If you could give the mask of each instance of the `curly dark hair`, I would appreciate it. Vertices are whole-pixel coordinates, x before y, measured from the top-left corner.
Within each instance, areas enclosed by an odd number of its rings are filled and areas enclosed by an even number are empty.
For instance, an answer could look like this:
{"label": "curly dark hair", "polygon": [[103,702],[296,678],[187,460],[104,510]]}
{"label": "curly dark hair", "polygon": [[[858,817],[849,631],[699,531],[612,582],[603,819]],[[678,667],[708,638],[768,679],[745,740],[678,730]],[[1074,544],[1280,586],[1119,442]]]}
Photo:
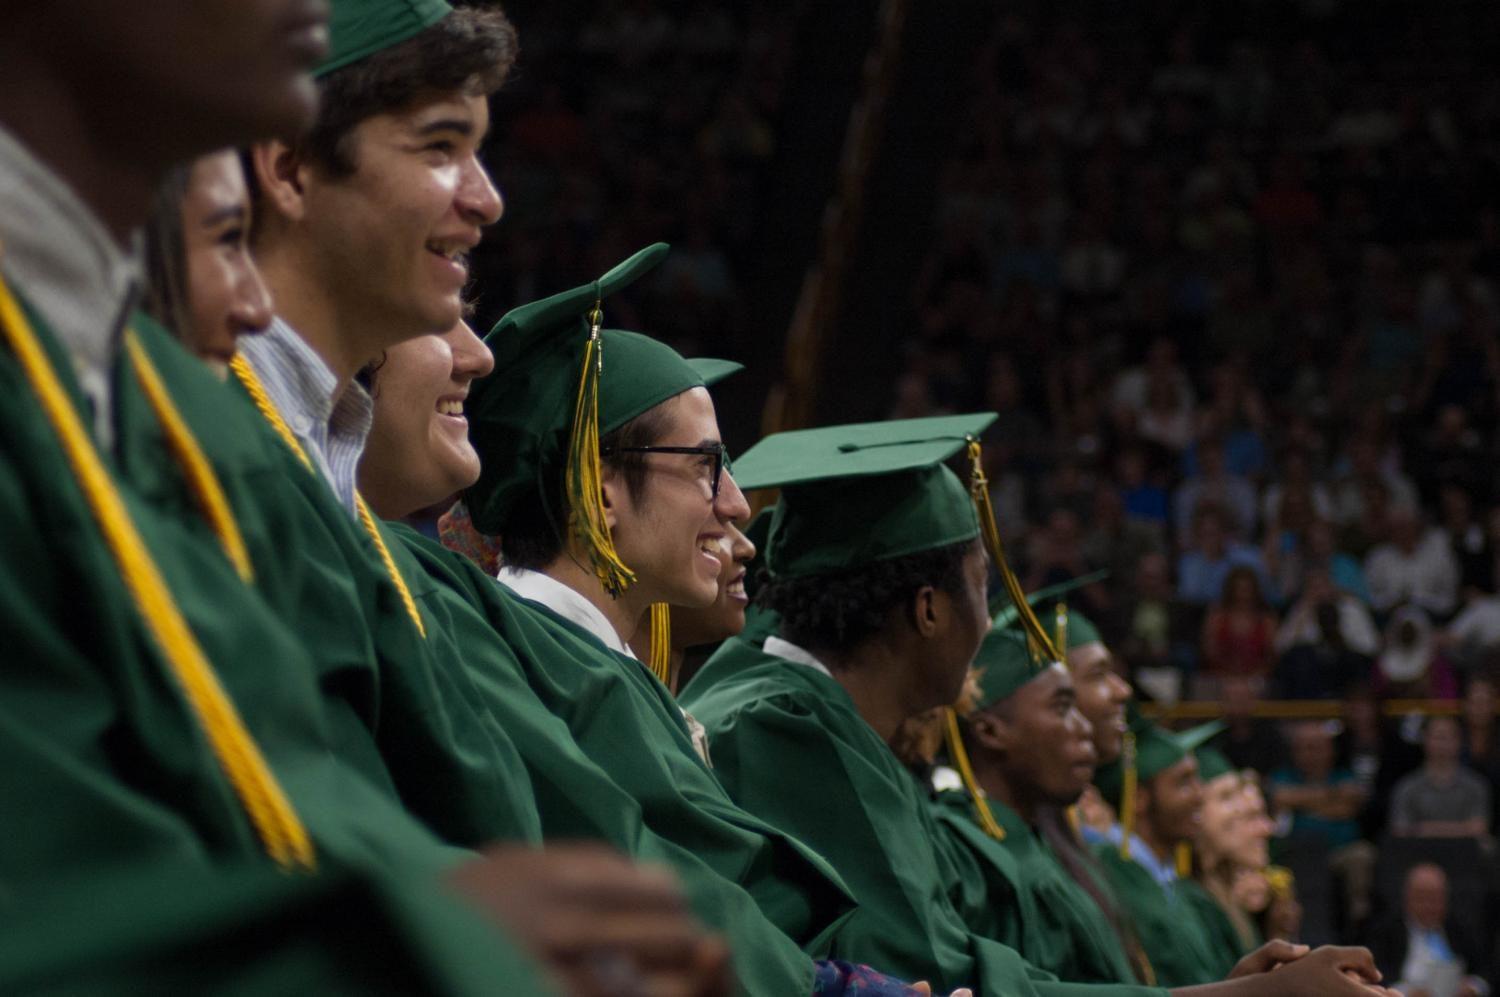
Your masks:
{"label": "curly dark hair", "polygon": [[956,597],[963,595],[963,560],[977,541],[971,540],[848,569],[803,578],[762,577],[756,597],[758,604],[779,614],[781,634],[788,640],[812,651],[854,647],[880,631],[886,624],[892,609],[906,603],[918,589],[929,585]]}
{"label": "curly dark hair", "polygon": [[[563,482],[559,474],[557,480],[544,483],[542,498],[520,503],[511,513],[501,529],[500,541],[503,563],[510,567],[541,570],[556,560],[563,551],[567,508],[563,492]],[[655,445],[665,434],[669,423],[664,406],[658,405],[600,437],[600,450],[632,448]],[[647,479],[647,466],[644,453],[614,453],[601,459],[603,466],[620,472],[632,501],[639,502],[645,490]]]}

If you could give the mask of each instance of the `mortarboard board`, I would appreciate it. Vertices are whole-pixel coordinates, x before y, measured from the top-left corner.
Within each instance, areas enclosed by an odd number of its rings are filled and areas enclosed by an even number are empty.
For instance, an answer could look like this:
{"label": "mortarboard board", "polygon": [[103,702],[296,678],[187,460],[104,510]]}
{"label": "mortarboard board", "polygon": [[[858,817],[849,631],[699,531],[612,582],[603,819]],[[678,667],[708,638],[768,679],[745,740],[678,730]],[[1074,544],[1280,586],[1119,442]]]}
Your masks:
{"label": "mortarboard board", "polygon": [[[567,509],[566,536],[580,545],[607,592],[619,594],[634,581],[634,574],[615,553],[601,503],[599,438],[665,401],[692,388],[706,387],[743,368],[737,363],[711,359],[687,360],[667,345],[635,332],[602,328],[604,300],[654,268],[669,250],[663,242],[642,249],[591,283],[512,309],[484,337],[496,360],[493,373],[473,383],[466,403],[471,440],[481,458],[481,476],[464,494],[475,528],[486,534],[502,534],[508,518],[527,502],[551,508],[550,496],[563,495]],[[667,607],[652,606],[652,670],[665,675]]]}
{"label": "mortarboard board", "polygon": [[454,10],[447,0],[332,0],[329,22],[329,53],[313,73],[321,77],[405,41],[441,20]]}

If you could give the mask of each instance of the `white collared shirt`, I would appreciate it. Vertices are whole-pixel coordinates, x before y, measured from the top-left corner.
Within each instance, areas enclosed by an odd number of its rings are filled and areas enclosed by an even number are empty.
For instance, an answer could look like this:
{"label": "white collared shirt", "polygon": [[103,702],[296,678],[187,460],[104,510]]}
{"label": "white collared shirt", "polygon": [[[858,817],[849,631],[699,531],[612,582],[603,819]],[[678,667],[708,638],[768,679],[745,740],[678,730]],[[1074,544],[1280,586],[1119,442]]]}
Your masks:
{"label": "white collared shirt", "polygon": [[502,567],[497,575],[497,579],[522,598],[540,603],[594,636],[610,650],[635,658],[633,651],[621,638],[602,610],[577,591],[542,572],[517,567]]}
{"label": "white collared shirt", "polygon": [[[542,572],[522,568],[502,567],[497,574],[497,580],[519,596],[541,604],[597,638],[604,647],[640,661],[599,608],[577,591]],[[679,705],[679,710],[685,722],[696,753],[711,768],[712,764],[706,730],[700,722]]]}
{"label": "white collared shirt", "polygon": [[825,665],[809,652],[797,645],[778,636],[773,635],[766,638],[763,644],[764,652],[810,668],[832,678],[832,673]]}
{"label": "white collared shirt", "polygon": [[92,407],[95,436],[107,449],[113,442],[110,374],[123,326],[132,309],[141,277],[136,247],[122,248],[84,201],[59,177],[6,130],[0,126],[0,266],[15,291],[34,307],[70,354],[79,384]]}
{"label": "white collared shirt", "polygon": [[357,468],[373,421],[373,400],[361,385],[352,381],[342,386],[322,358],[290,325],[277,316],[265,333],[239,338],[237,349],[251,365],[283,419],[315,463],[341,503],[352,516],[356,513]]}

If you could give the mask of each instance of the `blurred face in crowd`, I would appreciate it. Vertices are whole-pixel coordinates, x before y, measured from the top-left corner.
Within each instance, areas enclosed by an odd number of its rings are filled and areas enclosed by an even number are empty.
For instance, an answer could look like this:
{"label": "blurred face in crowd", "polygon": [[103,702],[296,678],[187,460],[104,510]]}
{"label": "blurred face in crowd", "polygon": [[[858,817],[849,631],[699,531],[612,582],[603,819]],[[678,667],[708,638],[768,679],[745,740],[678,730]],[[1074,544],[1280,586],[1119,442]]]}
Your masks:
{"label": "blurred face in crowd", "polygon": [[1235,849],[1236,836],[1242,833],[1247,815],[1240,777],[1236,771],[1220,775],[1203,785],[1201,818],[1197,839],[1205,856],[1215,860],[1231,855]]}
{"label": "blurred face in crowd", "polygon": [[1062,664],[1053,664],[998,705],[973,717],[971,729],[976,740],[996,756],[1006,781],[1018,799],[1060,806],[1072,805],[1091,782],[1097,760],[1090,724],[1079,710],[1072,676]]}
{"label": "blurred face in crowd", "polygon": [[1241,780],[1241,794],[1244,819],[1230,854],[1231,859],[1242,868],[1260,870],[1269,863],[1269,842],[1274,830],[1274,823],[1270,817],[1264,794],[1253,778],[1245,777]]}
{"label": "blurred face in crowd", "polygon": [[1131,686],[1114,671],[1111,653],[1102,642],[1089,642],[1067,650],[1065,655],[1075,691],[1078,710],[1090,724],[1098,765],[1108,764],[1120,756],[1126,724],[1125,708],[1132,695]]}
{"label": "blurred face in crowd", "polygon": [[370,390],[375,402],[373,422],[359,470],[359,485],[374,509],[386,518],[398,518],[434,504],[475,483],[480,471],[479,459],[469,440],[464,404],[472,381],[493,370],[492,353],[462,318],[446,334],[420,336],[392,346],[372,374]]}
{"label": "blurred face in crowd", "polygon": [[[728,470],[721,472],[717,495],[713,494],[713,456],[675,453],[641,453],[647,471],[641,495],[632,495],[622,471],[606,464],[602,481],[607,519],[618,555],[638,576],[632,590],[641,600],[691,608],[706,608],[719,598],[722,569],[721,546],[729,541],[731,524],[748,520],[751,509]],[[706,388],[696,387],[670,398],[651,411],[664,427],[654,446],[706,447],[722,442],[712,400]]]}
{"label": "blurred face in crowd", "polygon": [[1200,826],[1203,795],[1196,759],[1190,754],[1153,777],[1147,782],[1148,792],[1141,794],[1140,805],[1144,807],[1141,825],[1150,827],[1152,834],[1158,842],[1169,846],[1194,839]]}
{"label": "blurred face in crowd", "polygon": [[1459,761],[1461,749],[1460,729],[1456,719],[1444,716],[1435,716],[1428,719],[1424,729],[1423,743],[1424,747],[1424,757],[1429,764],[1447,766],[1455,764]]}
{"label": "blurred face in crowd", "polygon": [[713,603],[701,609],[673,608],[671,616],[671,636],[674,647],[684,648],[715,642],[740,633],[744,628],[748,599],[745,587],[747,565],[755,556],[756,548],[741,531],[737,523],[725,523],[726,534],[714,547],[720,566],[717,597]]}
{"label": "blurred face in crowd", "polygon": [[1442,930],[1447,915],[1448,889],[1447,877],[1440,866],[1424,863],[1413,867],[1408,874],[1404,892],[1405,917],[1408,923],[1427,930]]}
{"label": "blurred face in crowd", "polygon": [[186,284],[186,327],[180,331],[188,348],[223,374],[234,355],[238,336],[265,330],[272,318],[272,300],[249,251],[250,204],[240,163],[236,152],[228,150],[201,158],[193,164],[181,205],[181,216]]}
{"label": "blurred face in crowd", "polygon": [[1326,778],[1332,770],[1334,761],[1334,746],[1332,736],[1322,723],[1317,721],[1308,721],[1298,725],[1294,730],[1291,747],[1294,765],[1306,780],[1316,781]]}

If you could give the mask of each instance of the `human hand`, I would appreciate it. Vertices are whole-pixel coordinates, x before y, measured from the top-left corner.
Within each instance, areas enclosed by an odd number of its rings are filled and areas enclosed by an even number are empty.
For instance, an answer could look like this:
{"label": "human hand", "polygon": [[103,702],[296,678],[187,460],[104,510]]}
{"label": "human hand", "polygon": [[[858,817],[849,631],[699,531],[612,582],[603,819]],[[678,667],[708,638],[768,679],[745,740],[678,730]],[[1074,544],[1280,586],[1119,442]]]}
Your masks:
{"label": "human hand", "polygon": [[665,869],[639,866],[600,845],[564,845],[537,850],[515,846],[495,846],[449,873],[447,884],[495,921],[560,980],[567,993],[581,997],[724,997],[734,990],[728,950],[722,940],[709,934],[694,918],[674,877]]}
{"label": "human hand", "polygon": [[[1386,990],[1378,986],[1381,976],[1368,949],[1360,947],[1323,946],[1292,960],[1283,960],[1274,967],[1275,973],[1265,979],[1275,983],[1277,997],[1323,997],[1327,995],[1345,995],[1367,997],[1372,992],[1384,994]],[[1255,957],[1261,950],[1245,958]],[[1292,946],[1305,950],[1306,946]]]}
{"label": "human hand", "polygon": [[1311,950],[1309,946],[1280,939],[1274,939],[1267,942],[1238,961],[1229,974],[1228,979],[1268,972],[1284,964],[1293,962],[1306,956]]}

